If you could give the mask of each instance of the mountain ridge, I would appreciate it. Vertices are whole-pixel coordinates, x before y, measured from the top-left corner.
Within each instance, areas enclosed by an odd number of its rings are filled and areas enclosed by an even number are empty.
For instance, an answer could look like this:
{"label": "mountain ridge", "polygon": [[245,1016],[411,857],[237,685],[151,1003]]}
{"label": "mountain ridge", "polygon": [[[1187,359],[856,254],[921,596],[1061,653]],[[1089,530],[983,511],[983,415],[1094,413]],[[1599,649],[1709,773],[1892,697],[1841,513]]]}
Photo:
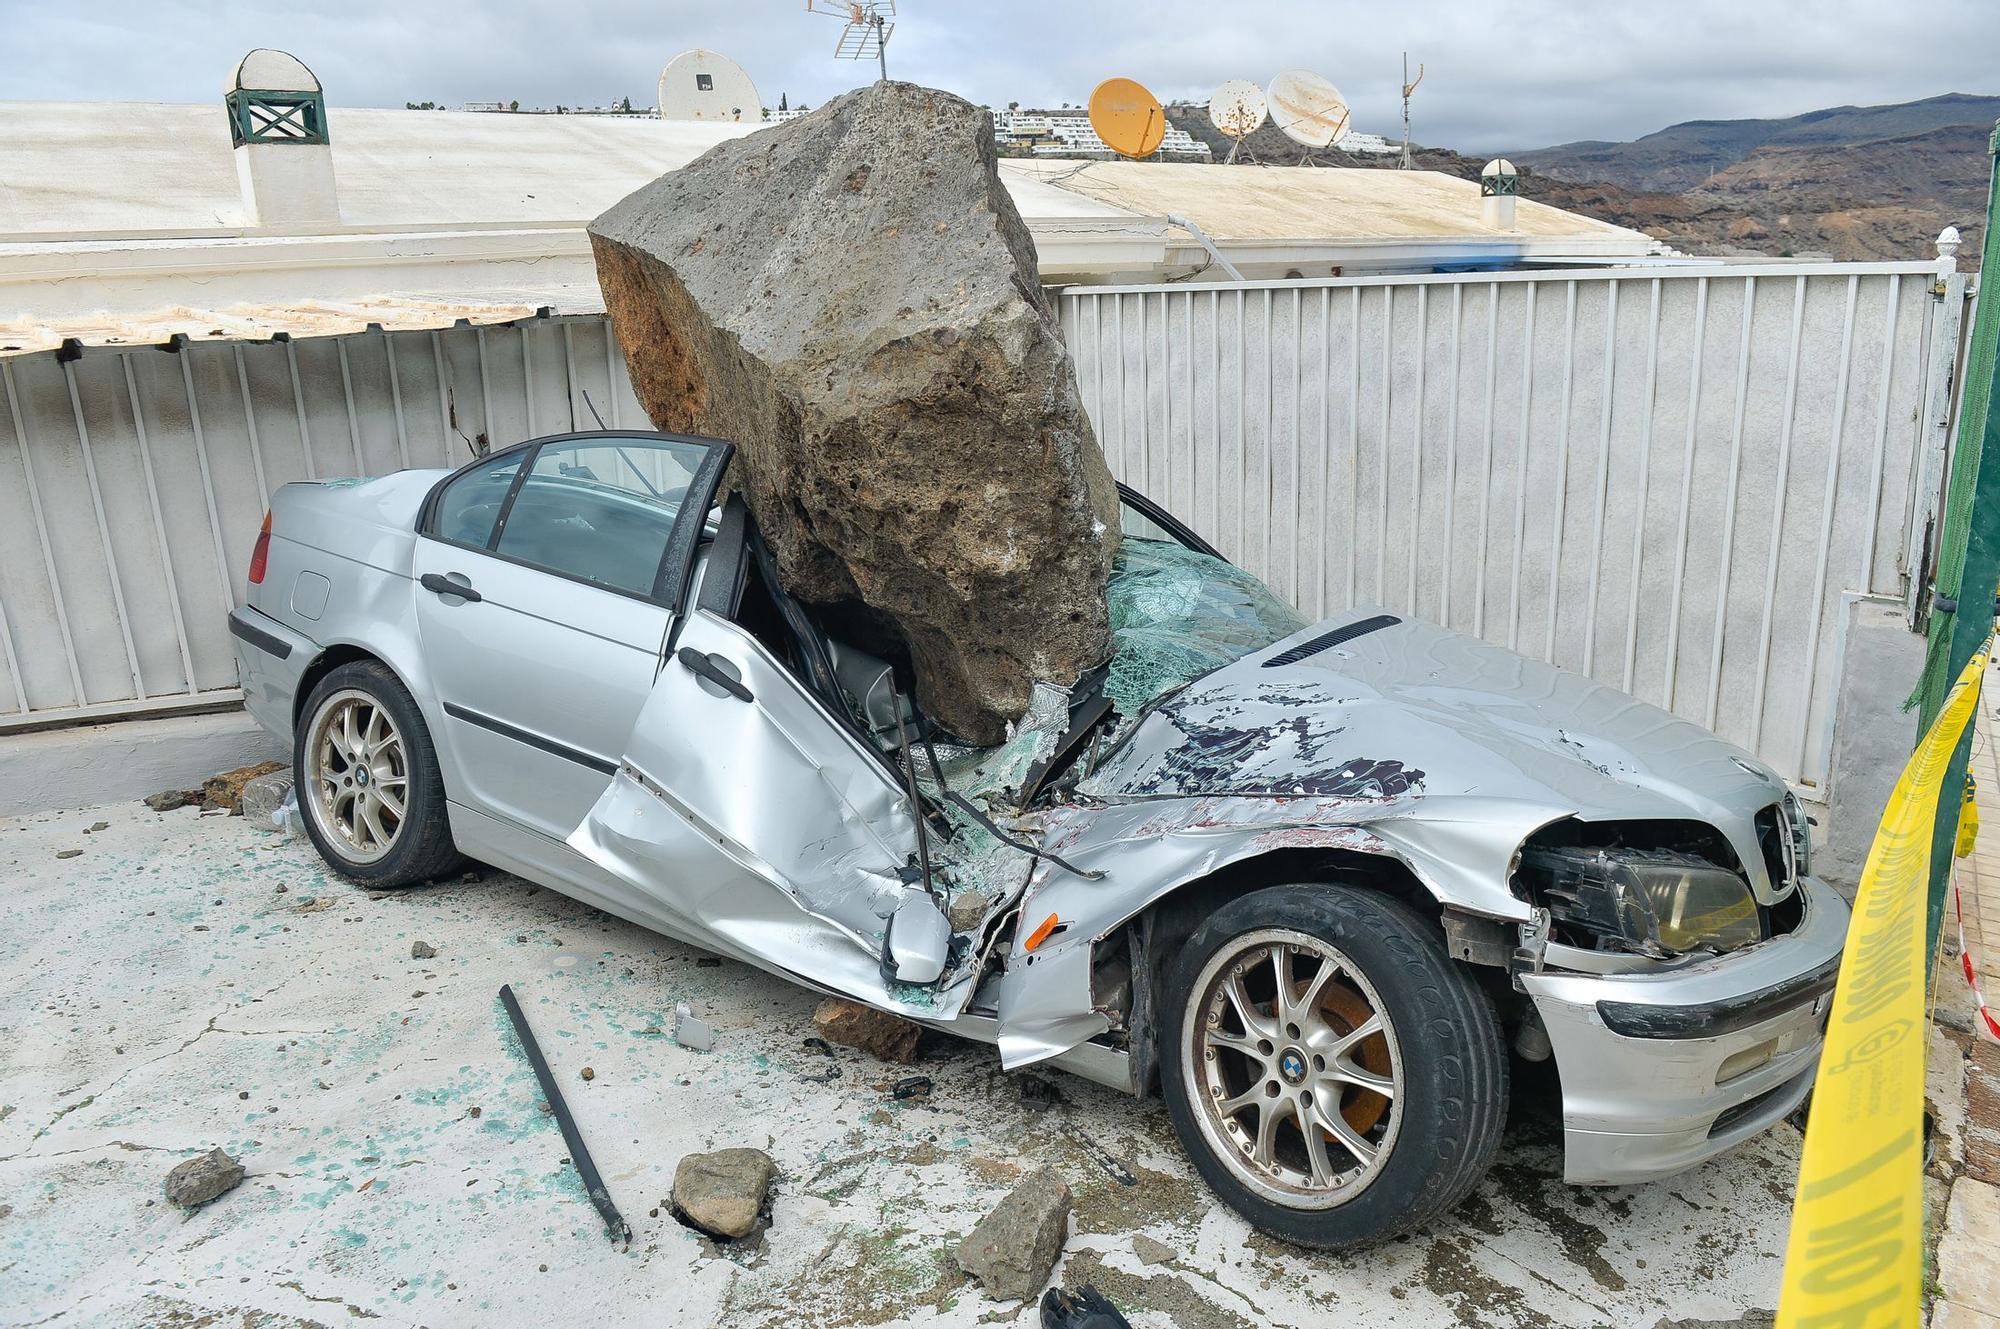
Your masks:
{"label": "mountain ridge", "polygon": [[1679,193],[1699,187],[1711,176],[1745,160],[1764,147],[1843,147],[1914,136],[1948,128],[1982,124],[1989,130],[2000,116],[2000,96],[1949,93],[1912,102],[1827,108],[1779,118],[1687,120],[1626,141],[1586,140],[1508,153],[1517,164],[1554,179],[1602,181],[1645,192]]}

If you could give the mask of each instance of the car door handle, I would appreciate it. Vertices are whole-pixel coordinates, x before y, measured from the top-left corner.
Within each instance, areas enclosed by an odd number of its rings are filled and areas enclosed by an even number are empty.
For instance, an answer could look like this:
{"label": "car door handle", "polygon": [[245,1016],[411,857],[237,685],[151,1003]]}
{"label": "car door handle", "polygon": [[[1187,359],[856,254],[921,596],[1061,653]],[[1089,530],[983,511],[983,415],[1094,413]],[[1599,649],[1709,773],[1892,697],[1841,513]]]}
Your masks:
{"label": "car door handle", "polygon": [[479,602],[484,598],[468,584],[456,581],[437,573],[425,573],[419,578],[420,586],[441,596],[453,595],[469,602]]}
{"label": "car door handle", "polygon": [[719,667],[720,656],[706,654],[691,646],[680,648],[676,656],[684,666],[697,676],[714,684],[738,699],[747,702],[754,700],[753,694],[737,679]]}

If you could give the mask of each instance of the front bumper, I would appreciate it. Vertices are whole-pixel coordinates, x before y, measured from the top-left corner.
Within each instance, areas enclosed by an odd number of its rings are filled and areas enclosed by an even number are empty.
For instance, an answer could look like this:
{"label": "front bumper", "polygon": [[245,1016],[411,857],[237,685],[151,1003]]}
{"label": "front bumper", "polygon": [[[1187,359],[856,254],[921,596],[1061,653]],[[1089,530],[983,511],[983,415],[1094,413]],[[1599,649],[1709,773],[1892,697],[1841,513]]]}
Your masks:
{"label": "front bumper", "polygon": [[240,606],[229,614],[229,626],[247,711],[267,730],[289,742],[293,739],[294,707],[299,681],[320,650],[315,643],[282,622],[253,608]]}
{"label": "front bumper", "polygon": [[1803,1101],[1812,1084],[1850,911],[1841,896],[1815,878],[1803,881],[1805,915],[1794,932],[1737,952],[1666,972],[1610,976],[1548,971],[1521,978],[1550,1036],[1562,1086],[1567,1180],[1574,1184],[1622,1184],[1655,1179],[1686,1169],[1770,1127]]}

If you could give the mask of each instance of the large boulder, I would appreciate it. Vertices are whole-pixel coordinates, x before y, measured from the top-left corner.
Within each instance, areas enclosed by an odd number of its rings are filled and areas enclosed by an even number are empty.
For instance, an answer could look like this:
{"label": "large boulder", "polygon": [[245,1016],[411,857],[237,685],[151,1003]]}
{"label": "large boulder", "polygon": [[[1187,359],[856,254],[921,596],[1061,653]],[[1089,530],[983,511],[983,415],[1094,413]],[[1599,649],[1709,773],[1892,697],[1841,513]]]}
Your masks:
{"label": "large boulder", "polygon": [[1074,371],[1040,282],[1032,241],[1000,179],[988,114],[955,96],[910,84],[885,82],[848,94],[793,122],[726,143],[627,197],[589,226],[600,282],[640,400],[659,428],[729,438],[741,449],[731,473],[772,549],[785,587],[876,645],[901,646],[913,664],[920,704],[948,729],[971,742],[994,743],[1025,710],[1036,681],[1067,687],[1108,653],[1105,584],[1118,537],[1116,491],[1076,391]]}

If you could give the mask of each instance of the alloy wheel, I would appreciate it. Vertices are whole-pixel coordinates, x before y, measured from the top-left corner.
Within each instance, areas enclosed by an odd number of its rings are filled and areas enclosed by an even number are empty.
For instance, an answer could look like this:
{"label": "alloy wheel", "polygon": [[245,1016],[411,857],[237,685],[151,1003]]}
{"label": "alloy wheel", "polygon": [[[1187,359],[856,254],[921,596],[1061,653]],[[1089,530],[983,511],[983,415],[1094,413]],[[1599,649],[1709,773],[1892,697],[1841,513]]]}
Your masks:
{"label": "alloy wheel", "polygon": [[1396,1031],[1372,984],[1339,950],[1318,938],[1292,929],[1265,929],[1242,935],[1220,950],[1203,969],[1188,999],[1181,1053],[1201,1130],[1214,1153],[1244,1184],[1273,1201],[1294,1208],[1327,1209],[1345,1202],[1372,1182],[1390,1157],[1401,1116],[1402,1070]]}
{"label": "alloy wheel", "polygon": [[408,794],[408,764],[402,735],[384,707],[369,692],[346,688],[329,697],[316,716],[308,735],[307,764],[313,814],[323,834],[341,856],[353,863],[369,863],[384,857],[394,845],[404,823]]}

